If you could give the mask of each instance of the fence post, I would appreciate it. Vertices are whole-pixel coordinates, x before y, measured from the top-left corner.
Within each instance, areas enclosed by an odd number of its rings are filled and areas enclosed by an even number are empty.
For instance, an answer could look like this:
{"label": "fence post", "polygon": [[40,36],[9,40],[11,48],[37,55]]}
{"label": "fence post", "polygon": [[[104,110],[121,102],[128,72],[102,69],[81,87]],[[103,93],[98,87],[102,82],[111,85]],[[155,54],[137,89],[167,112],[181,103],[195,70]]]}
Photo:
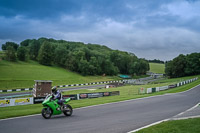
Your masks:
{"label": "fence post", "polygon": [[77,94],[77,100],[79,100],[79,94]]}

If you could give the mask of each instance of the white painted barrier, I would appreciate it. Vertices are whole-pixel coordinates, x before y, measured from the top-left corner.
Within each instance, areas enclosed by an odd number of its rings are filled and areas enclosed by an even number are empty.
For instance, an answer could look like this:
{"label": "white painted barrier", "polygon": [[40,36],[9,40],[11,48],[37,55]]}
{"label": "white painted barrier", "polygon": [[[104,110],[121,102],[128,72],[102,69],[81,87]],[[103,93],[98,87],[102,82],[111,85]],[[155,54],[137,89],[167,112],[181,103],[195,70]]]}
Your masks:
{"label": "white painted barrier", "polygon": [[160,91],[160,87],[156,87],[156,92]]}
{"label": "white painted barrier", "polygon": [[[179,83],[167,86],[156,87],[156,90],[154,92],[157,91],[155,92],[166,90],[172,88],[178,87],[192,82],[197,80],[199,78],[194,78],[192,79],[180,82]],[[153,91],[153,88],[147,88],[146,93],[149,94],[147,93],[152,93]]]}
{"label": "white painted barrier", "polygon": [[152,88],[147,88],[147,94],[150,93],[152,93]]}
{"label": "white painted barrier", "polygon": [[177,87],[179,87],[179,83],[177,83]]}

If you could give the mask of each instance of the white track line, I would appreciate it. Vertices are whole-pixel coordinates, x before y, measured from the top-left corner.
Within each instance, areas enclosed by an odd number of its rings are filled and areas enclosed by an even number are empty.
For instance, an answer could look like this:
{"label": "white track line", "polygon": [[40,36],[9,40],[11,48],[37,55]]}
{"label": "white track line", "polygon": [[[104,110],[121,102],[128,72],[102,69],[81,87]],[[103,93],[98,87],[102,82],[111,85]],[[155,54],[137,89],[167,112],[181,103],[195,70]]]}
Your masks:
{"label": "white track line", "polygon": [[[152,96],[141,98],[127,100],[116,102],[101,104],[95,105],[83,107],[77,108],[73,110],[77,110],[87,108],[95,107],[105,105],[113,104],[126,102],[138,100],[146,99],[154,97],[160,97],[168,95],[169,93],[161,95]],[[2,119],[0,119],[0,121],[10,120],[14,119],[23,118],[35,116],[40,115],[42,114],[34,114],[36,115],[32,115],[17,117]],[[173,94],[177,94],[189,91],[199,86],[200,86],[200,84],[188,90],[182,92],[174,93],[170,93]]]}
{"label": "white track line", "polygon": [[34,114],[36,115],[32,115],[22,116],[16,117],[3,119],[0,119],[0,121],[10,120],[14,119],[23,118],[35,116],[42,115],[40,114]]}
{"label": "white track line", "polygon": [[162,122],[170,120],[171,119],[165,119],[160,121],[159,121],[145,126],[131,131],[127,132],[128,133],[133,133],[142,129],[150,127],[154,125],[156,125],[162,123]]}
{"label": "white track line", "polygon": [[173,117],[175,117],[179,116],[187,112],[192,110],[198,106],[199,106],[200,103],[197,104],[191,108],[185,111],[180,113]]}
{"label": "white track line", "polygon": [[183,114],[184,114],[184,113],[193,109],[198,106],[199,106],[200,103],[197,104],[191,108],[183,112],[179,113],[179,114],[174,116],[171,118],[166,119],[153,123],[140,128],[127,132],[128,133],[133,133],[143,129],[146,128],[159,124],[163,122],[169,121],[172,120],[180,120],[192,118],[199,118],[200,116],[200,115],[186,117],[178,118],[172,118]]}
{"label": "white track line", "polygon": [[194,116],[185,117],[177,118],[173,118],[169,120],[182,120],[192,118],[200,118],[200,115],[198,115]]}

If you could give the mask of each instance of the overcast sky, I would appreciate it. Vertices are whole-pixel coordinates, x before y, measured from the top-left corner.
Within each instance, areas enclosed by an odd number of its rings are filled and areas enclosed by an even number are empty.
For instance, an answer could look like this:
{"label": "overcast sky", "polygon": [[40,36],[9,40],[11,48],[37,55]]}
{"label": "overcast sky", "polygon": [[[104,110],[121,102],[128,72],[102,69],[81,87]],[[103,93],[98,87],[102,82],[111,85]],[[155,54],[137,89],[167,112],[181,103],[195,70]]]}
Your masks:
{"label": "overcast sky", "polygon": [[57,39],[61,39],[69,41],[75,41],[105,45],[111,48],[134,53],[140,58],[153,59],[168,60],[172,59],[180,54],[188,54],[194,52],[200,52],[200,0],[0,0],[0,45],[8,41],[13,41],[18,43],[26,39],[30,39],[44,37]]}

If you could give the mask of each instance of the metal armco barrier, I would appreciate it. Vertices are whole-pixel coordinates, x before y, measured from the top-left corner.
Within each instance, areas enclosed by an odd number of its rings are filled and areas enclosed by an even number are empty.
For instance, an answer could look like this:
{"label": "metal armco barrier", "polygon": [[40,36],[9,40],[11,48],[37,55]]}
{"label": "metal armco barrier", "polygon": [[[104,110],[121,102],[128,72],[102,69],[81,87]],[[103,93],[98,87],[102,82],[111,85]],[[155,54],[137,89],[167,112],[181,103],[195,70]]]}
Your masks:
{"label": "metal armco barrier", "polygon": [[72,98],[72,100],[76,100],[90,98],[95,98],[109,96],[120,95],[120,92],[118,91],[115,91],[111,92],[103,92],[89,93],[84,93],[72,95],[64,95],[63,98]]}
{"label": "metal armco barrier", "polygon": [[45,100],[45,97],[34,97],[33,99],[34,103],[33,101],[34,104],[41,103]]}
{"label": "metal armco barrier", "polygon": [[71,98],[71,100],[78,100],[78,94],[75,94],[71,95],[63,95],[63,97],[64,99]]}
{"label": "metal armco barrier", "polygon": [[177,84],[171,84],[173,85],[169,85],[168,88],[171,89],[169,88],[173,88],[177,87]]}
{"label": "metal armco barrier", "polygon": [[159,91],[166,90],[168,89],[168,86],[161,86],[163,87],[159,87]]}
{"label": "metal armco barrier", "polygon": [[[104,92],[90,93],[73,94],[69,95],[63,95],[63,99],[71,98],[71,100],[78,100],[88,98],[96,98],[100,97],[111,96],[120,95],[120,92],[118,91],[114,91],[112,92]],[[45,97],[36,97],[38,98],[33,98],[33,102],[34,104],[41,103],[44,101]]]}
{"label": "metal armco barrier", "polygon": [[120,95],[120,92],[118,91],[115,91],[111,92],[104,92],[90,93],[85,93],[79,94],[79,99],[91,98],[95,98],[109,96]]}
{"label": "metal armco barrier", "polygon": [[14,106],[21,105],[33,104],[33,98],[31,97],[29,98],[22,98],[12,99],[8,99],[0,100],[0,107]]}

